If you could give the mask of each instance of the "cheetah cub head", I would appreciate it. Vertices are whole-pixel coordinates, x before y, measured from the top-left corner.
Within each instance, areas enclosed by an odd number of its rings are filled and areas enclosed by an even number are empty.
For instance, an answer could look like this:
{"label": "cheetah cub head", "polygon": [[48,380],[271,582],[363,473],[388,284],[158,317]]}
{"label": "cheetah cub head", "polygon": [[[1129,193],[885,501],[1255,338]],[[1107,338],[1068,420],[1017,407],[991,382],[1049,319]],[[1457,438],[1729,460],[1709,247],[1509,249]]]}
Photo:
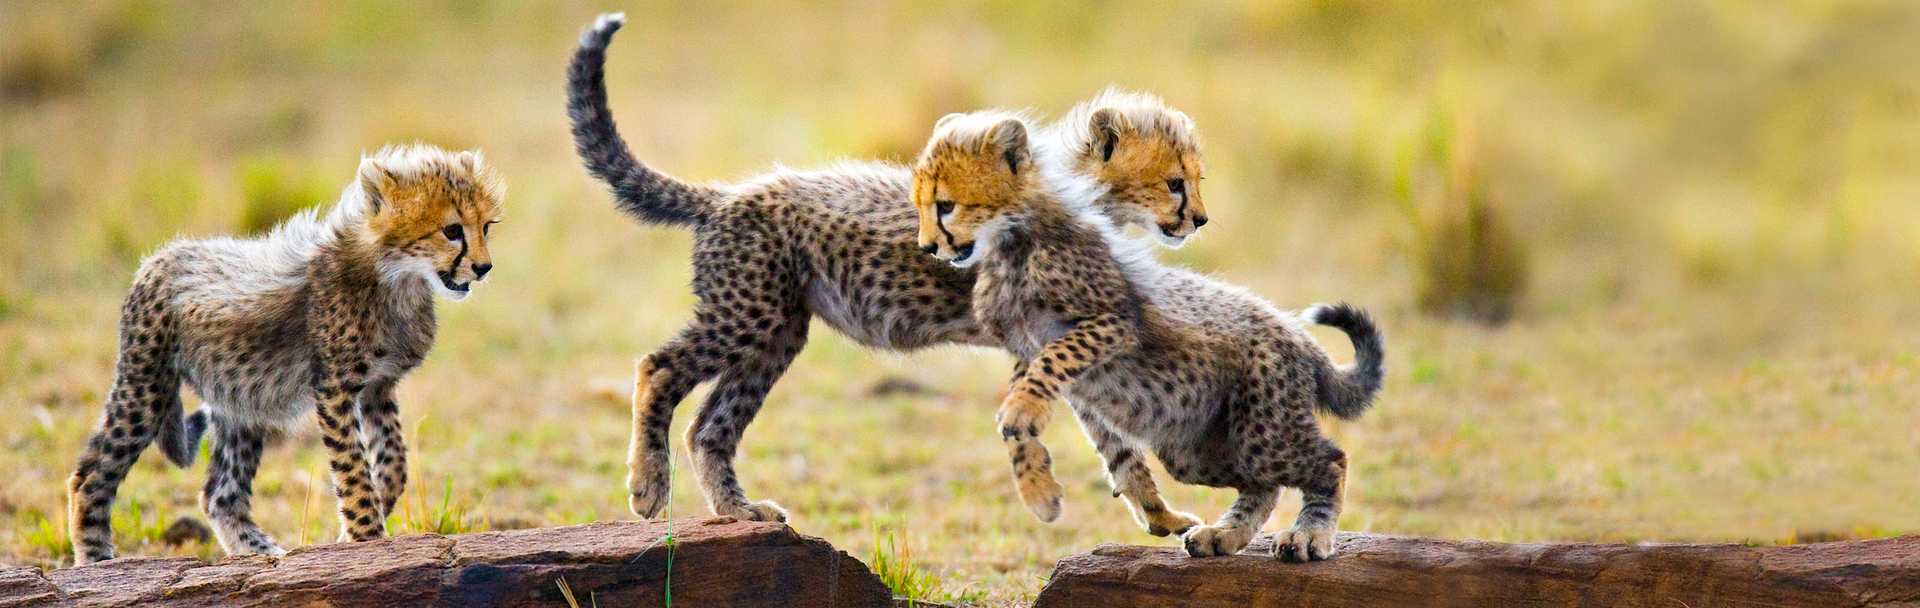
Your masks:
{"label": "cheetah cub head", "polygon": [[1208,221],[1199,186],[1203,169],[1196,130],[1191,119],[1153,95],[1110,88],[1082,103],[1047,128],[1043,149],[1048,170],[1063,172],[1057,181],[1068,183],[1080,181],[1095,195],[1093,206],[1117,226],[1137,226],[1156,236],[1165,246],[1178,247]]}
{"label": "cheetah cub head", "polygon": [[361,161],[356,182],[364,203],[366,239],[374,245],[376,264],[389,281],[424,280],[437,291],[457,301],[466,298],[474,282],[482,280],[493,267],[488,240],[491,226],[499,221],[504,190],[501,180],[477,152],[463,151],[456,153],[425,145],[387,147]]}
{"label": "cheetah cub head", "polygon": [[982,111],[973,113],[948,115],[936,123],[933,136],[914,164],[912,199],[919,216],[918,243],[922,250],[957,267],[969,267],[982,258],[998,229],[1004,225],[1008,214],[1022,207],[1027,194],[1037,189],[1041,183],[1029,145],[1028,130],[1023,116],[1003,111]]}

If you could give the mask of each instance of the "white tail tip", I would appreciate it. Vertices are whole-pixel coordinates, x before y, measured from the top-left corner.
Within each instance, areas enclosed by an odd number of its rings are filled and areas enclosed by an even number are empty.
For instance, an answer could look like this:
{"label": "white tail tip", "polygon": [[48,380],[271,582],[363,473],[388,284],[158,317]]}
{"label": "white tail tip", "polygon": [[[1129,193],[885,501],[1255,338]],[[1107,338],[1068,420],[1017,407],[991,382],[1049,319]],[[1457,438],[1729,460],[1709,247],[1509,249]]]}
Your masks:
{"label": "white tail tip", "polygon": [[1301,314],[1302,318],[1311,323],[1318,324],[1322,315],[1330,309],[1329,305],[1322,303],[1316,303],[1303,310]]}

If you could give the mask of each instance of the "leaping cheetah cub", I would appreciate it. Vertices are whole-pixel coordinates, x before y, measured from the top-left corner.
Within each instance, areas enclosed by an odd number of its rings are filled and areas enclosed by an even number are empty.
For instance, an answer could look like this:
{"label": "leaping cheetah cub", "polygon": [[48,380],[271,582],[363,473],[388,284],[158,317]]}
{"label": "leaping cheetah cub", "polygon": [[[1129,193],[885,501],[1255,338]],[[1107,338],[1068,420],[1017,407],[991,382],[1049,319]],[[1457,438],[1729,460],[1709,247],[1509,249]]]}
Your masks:
{"label": "leaping cheetah cub", "polygon": [[[1275,542],[1277,556],[1304,561],[1330,557],[1347,467],[1346,455],[1321,434],[1313,410],[1353,419],[1368,407],[1382,379],[1382,339],[1365,313],[1347,305],[1315,306],[1299,317],[1284,313],[1250,293],[1191,272],[1160,266],[1134,245],[1113,237],[1107,221],[1039,177],[1024,122],[1005,113],[986,112],[943,118],[914,168],[913,202],[919,217],[918,241],[926,251],[943,260],[980,259],[971,303],[979,324],[1024,362],[1000,410],[1001,432],[1010,438],[1016,469],[1032,452],[1051,400],[1065,397],[1109,467],[1137,460],[1135,445],[1151,450],[1179,482],[1238,489],[1239,499],[1217,523],[1190,528],[1182,538],[1191,556],[1228,555],[1243,549],[1267,519],[1282,486],[1302,488],[1306,500],[1294,527]],[[1337,368],[1303,327],[1305,321],[1342,328],[1356,344],[1356,366]],[[1132,481],[1115,476],[1116,490],[1126,494]]]}
{"label": "leaping cheetah cub", "polygon": [[[646,224],[683,226],[693,232],[693,290],[698,299],[692,321],[673,339],[641,360],[641,393],[634,402],[627,483],[631,510],[641,517],[654,517],[668,500],[668,431],[676,405],[697,385],[712,380],[716,384],[687,431],[695,472],[710,511],[749,520],[785,520],[788,514],[772,500],[748,500],[731,464],[746,426],[754,420],[769,391],[806,343],[810,319],[816,316],[850,339],[879,350],[908,351],[949,343],[990,344],[973,320],[967,300],[974,283],[973,273],[919,253],[913,240],[915,220],[908,202],[911,171],[895,163],[843,163],[817,171],[780,170],[737,183],[710,186],[691,184],[661,173],[636,160],[617,131],[608,105],[604,74],[607,46],[625,17],[609,13],[584,32],[569,68],[569,110],[576,147],[589,172],[611,186],[618,208]],[[1063,174],[1078,174],[1091,206],[1111,215],[1117,223],[1150,227],[1171,242],[1185,238],[1207,222],[1197,186],[1199,156],[1190,119],[1150,96],[1113,91],[1089,101],[1056,130]]]}
{"label": "leaping cheetah cub", "polygon": [[[310,211],[286,221],[263,238],[177,241],[143,261],[123,308],[114,383],[101,421],[69,481],[69,523],[77,564],[114,557],[109,513],[120,481],[144,449],[157,438],[167,459],[183,467],[192,463],[203,431],[210,425],[215,438],[202,503],[227,554],[284,553],[250,518],[251,486],[266,437],[296,422],[305,412],[316,411],[330,457],[343,539],[364,540],[382,536],[385,519],[406,486],[406,460],[393,387],[429,352],[436,330],[434,292],[459,300],[492,268],[487,229],[498,220],[504,186],[476,152],[453,153],[427,146],[387,147],[361,161],[356,178],[330,213],[321,218]],[[184,417],[179,392],[183,381],[205,400],[206,408]]]}

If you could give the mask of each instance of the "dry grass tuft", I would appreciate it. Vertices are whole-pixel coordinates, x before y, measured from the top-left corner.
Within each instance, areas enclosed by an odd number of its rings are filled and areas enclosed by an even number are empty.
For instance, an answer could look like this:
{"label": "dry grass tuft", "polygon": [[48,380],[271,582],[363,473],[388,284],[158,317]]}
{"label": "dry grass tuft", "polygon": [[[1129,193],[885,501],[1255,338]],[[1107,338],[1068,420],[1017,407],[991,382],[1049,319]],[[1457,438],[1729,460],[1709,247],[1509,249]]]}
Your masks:
{"label": "dry grass tuft", "polygon": [[1451,120],[1437,120],[1428,127],[1425,150],[1430,159],[1423,163],[1411,154],[1401,167],[1401,206],[1414,227],[1413,251],[1417,272],[1417,305],[1427,313],[1498,325],[1510,320],[1524,297],[1530,273],[1530,259],[1525,245],[1506,219],[1477,163],[1470,133],[1455,132]]}

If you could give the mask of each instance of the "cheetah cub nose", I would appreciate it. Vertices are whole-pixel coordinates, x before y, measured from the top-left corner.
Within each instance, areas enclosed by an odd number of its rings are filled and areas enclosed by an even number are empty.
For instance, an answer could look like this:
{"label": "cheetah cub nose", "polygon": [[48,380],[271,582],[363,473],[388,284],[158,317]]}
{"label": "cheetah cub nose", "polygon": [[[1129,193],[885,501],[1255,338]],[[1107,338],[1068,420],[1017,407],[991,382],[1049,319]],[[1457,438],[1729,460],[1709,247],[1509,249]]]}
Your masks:
{"label": "cheetah cub nose", "polygon": [[490,263],[485,263],[483,264],[477,264],[473,265],[473,270],[475,274],[475,280],[483,279],[494,266]]}
{"label": "cheetah cub nose", "polygon": [[921,252],[925,254],[931,255],[937,252],[937,244],[928,244],[920,247]]}
{"label": "cheetah cub nose", "polygon": [[1208,217],[1197,215],[1192,218],[1193,224],[1196,229],[1208,224]]}

